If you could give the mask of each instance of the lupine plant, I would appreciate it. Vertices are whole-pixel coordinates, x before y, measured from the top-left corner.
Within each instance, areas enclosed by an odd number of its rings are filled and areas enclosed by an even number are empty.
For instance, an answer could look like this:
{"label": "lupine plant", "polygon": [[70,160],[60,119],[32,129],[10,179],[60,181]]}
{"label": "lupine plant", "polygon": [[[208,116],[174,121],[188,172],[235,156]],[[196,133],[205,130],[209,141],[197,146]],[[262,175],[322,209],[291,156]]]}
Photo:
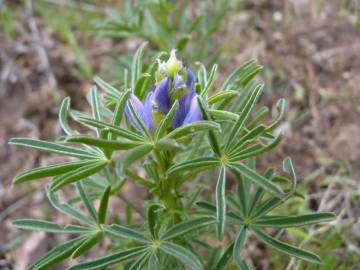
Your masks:
{"label": "lupine plant", "polygon": [[[285,159],[282,165],[283,171],[279,174],[271,168],[261,172],[257,167],[256,158],[272,150],[280,143],[282,135],[275,132],[284,114],[285,102],[282,98],[276,104],[278,114],[272,122],[265,123],[268,107],[255,108],[263,88],[254,78],[262,68],[256,61],[252,60],[240,66],[221,84],[215,82],[217,71],[215,64],[209,73],[203,68],[196,73],[179,61],[173,49],[167,60],[157,59],[144,71],[142,61],[143,45],[134,56],[131,74],[131,81],[118,90],[100,78],[95,78],[96,86],[91,88],[88,97],[92,115],[70,110],[70,98],[64,98],[59,113],[59,122],[65,134],[55,142],[23,138],[13,138],[9,143],[76,158],[68,162],[30,170],[17,175],[14,180],[15,185],[51,176],[46,192],[51,205],[58,211],[72,219],[74,223],[63,227],[53,222],[44,220],[24,219],[14,221],[14,226],[21,229],[73,235],[69,240],[55,247],[31,264],[28,269],[46,269],[68,258],[74,259],[94,249],[106,246],[105,255],[91,260],[72,260],[70,270],[93,269],[212,269],[250,269],[251,265],[240,254],[247,241],[257,240],[281,252],[307,262],[319,264],[321,259],[311,252],[284,242],[282,238],[287,228],[306,226],[335,219],[334,213],[312,213],[298,216],[277,214],[276,209],[294,196],[302,196],[297,190],[297,182],[291,159]],[[119,218],[114,213],[120,210],[112,208],[111,198],[124,195],[124,186],[131,181],[146,190],[148,195],[141,207],[131,208],[127,201],[127,217],[131,216],[131,209],[139,212],[136,218]],[[90,130],[85,136],[69,126],[68,117]]]}

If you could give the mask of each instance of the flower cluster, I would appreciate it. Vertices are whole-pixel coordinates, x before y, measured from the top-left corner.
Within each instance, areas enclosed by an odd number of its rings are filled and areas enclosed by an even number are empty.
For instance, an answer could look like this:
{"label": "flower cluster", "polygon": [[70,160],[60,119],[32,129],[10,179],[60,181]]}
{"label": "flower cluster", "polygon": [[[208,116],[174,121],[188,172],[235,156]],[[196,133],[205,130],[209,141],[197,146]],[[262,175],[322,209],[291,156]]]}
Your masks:
{"label": "flower cluster", "polygon": [[[162,118],[168,113],[172,105],[178,100],[179,105],[172,122],[173,129],[174,128],[203,119],[202,118],[197,99],[197,94],[195,90],[195,79],[191,70],[187,67],[183,67],[182,62],[176,59],[176,51],[172,50],[169,58],[167,62],[159,62],[156,74],[156,84],[153,90],[149,91],[143,103],[135,94],[131,94],[128,102],[131,102],[133,106],[146,128],[153,131]],[[136,122],[128,106],[124,110],[129,121],[138,131],[140,128]]]}

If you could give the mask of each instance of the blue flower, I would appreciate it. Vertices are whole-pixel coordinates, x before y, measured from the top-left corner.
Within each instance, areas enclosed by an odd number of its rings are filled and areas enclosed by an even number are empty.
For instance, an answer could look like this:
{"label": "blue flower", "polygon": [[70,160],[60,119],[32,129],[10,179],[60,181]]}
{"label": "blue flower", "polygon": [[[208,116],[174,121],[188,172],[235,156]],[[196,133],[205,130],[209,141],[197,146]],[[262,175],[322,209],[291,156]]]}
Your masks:
{"label": "blue flower", "polygon": [[198,95],[193,91],[191,91],[184,96],[179,99],[179,108],[175,114],[174,119],[173,117],[172,124],[174,128],[176,128],[182,125],[187,124],[201,120],[202,120],[202,116],[200,110],[197,99]]}
{"label": "blue flower", "polygon": [[[195,80],[192,71],[186,67],[182,69],[181,62],[176,60],[175,51],[172,51],[170,58],[166,63],[159,62],[159,69],[158,71],[159,79],[162,75],[162,78],[158,80],[154,90],[149,92],[143,103],[132,93],[128,101],[132,103],[137,113],[147,129],[153,131],[162,118],[168,113],[173,103],[177,100],[179,101],[179,107],[174,116],[172,123],[173,128],[176,128],[182,125],[198,121],[202,119],[202,114],[201,114],[197,99],[198,95],[195,91]],[[124,110],[129,121],[136,129],[140,131],[140,128],[129,108],[128,103]],[[171,72],[167,71],[164,67],[165,63]]]}
{"label": "blue flower", "polygon": [[165,114],[167,114],[170,109],[171,104],[170,101],[170,93],[169,89],[170,85],[170,81],[169,77],[166,77],[160,81],[157,85],[154,91],[154,95],[155,103],[160,111]]}
{"label": "blue flower", "polygon": [[130,95],[127,105],[125,107],[125,113],[127,118],[132,125],[139,131],[141,130],[141,129],[129,107],[129,101],[132,104],[134,109],[147,129],[153,131],[155,128],[154,122],[152,116],[153,107],[154,99],[154,92],[150,91],[147,95],[145,99],[144,103],[143,103],[133,94]]}

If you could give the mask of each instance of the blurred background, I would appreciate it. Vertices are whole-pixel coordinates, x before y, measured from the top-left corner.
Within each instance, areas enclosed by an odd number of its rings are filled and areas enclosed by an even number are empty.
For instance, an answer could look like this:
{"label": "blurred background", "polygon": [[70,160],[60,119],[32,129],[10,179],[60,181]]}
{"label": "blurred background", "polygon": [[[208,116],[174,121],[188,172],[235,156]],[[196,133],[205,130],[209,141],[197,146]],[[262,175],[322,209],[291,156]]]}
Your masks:
{"label": "blurred background", "polygon": [[[285,140],[276,152],[265,156],[260,161],[260,167],[273,166],[278,167],[283,158],[291,156],[298,174],[300,191],[307,196],[303,199],[290,200],[286,208],[287,213],[302,213],[319,210],[336,212],[339,218],[332,223],[322,226],[292,230],[291,241],[315,251],[323,258],[323,265],[315,266],[296,262],[253,241],[245,249],[244,256],[257,269],[298,269],[347,270],[360,269],[360,9],[360,0],[221,0],[183,1],[142,0],[137,1],[115,0],[0,0],[0,260],[0,269],[25,269],[27,264],[50,248],[60,238],[40,232],[29,234],[10,228],[11,221],[20,217],[43,217],[63,223],[61,215],[54,212],[47,202],[43,187],[46,181],[13,187],[11,182],[14,175],[26,169],[59,161],[59,157],[22,148],[10,147],[7,143],[11,137],[29,137],[53,140],[62,134],[56,119],[62,97],[71,96],[72,108],[89,111],[85,96],[95,74],[118,86],[122,85],[134,51],[144,41],[148,41],[145,58],[153,59],[159,50],[178,49],[178,56],[195,70],[203,64],[210,69],[214,62],[219,64],[218,85],[242,62],[255,58],[264,66],[262,76],[266,91],[260,102],[274,108],[277,98],[285,97],[288,105],[285,122],[279,128],[285,132]],[[127,198],[136,202],[130,187]]]}

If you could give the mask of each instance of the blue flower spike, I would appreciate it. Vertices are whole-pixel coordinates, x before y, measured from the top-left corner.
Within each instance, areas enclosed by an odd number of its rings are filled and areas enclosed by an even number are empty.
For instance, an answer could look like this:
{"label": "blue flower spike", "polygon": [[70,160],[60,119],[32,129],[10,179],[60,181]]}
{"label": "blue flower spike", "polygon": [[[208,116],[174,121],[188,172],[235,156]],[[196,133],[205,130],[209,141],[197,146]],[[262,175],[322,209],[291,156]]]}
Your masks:
{"label": "blue flower spike", "polygon": [[[149,92],[143,103],[133,94],[129,97],[129,102],[131,102],[146,128],[152,132],[169,111],[172,105],[178,100],[179,102],[179,106],[172,121],[173,129],[185,124],[188,124],[202,119],[202,118],[197,99],[198,95],[195,91],[195,78],[191,70],[187,67],[183,67],[182,62],[176,58],[176,50],[172,50],[169,59],[165,62],[158,61],[158,69],[155,75],[156,82],[155,89]],[[125,112],[129,121],[139,132],[140,129],[129,109],[126,105]]]}

